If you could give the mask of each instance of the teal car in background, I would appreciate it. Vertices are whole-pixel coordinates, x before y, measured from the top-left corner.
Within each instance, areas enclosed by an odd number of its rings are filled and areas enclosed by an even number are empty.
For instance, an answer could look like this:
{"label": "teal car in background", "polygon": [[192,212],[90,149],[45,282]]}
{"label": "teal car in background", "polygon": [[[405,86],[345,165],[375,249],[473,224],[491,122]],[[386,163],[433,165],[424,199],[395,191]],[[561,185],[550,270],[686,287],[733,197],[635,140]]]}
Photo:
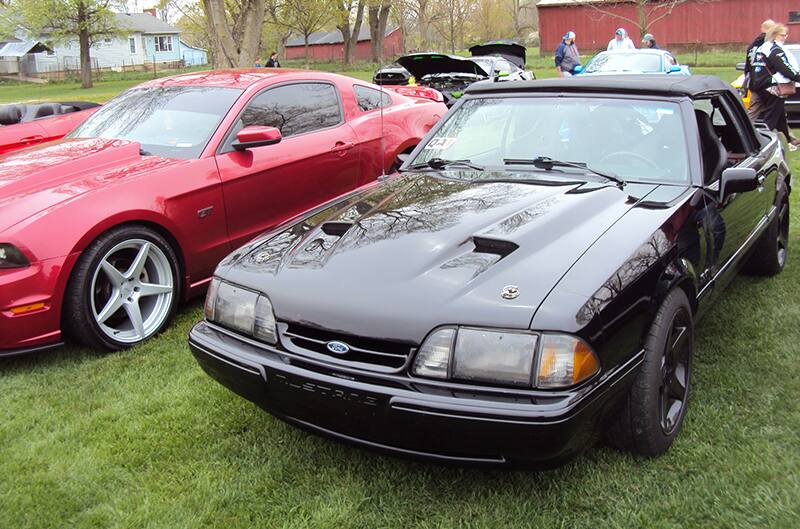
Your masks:
{"label": "teal car in background", "polygon": [[637,49],[631,50],[603,51],[594,56],[578,75],[656,74],[681,75],[692,75],[688,66],[679,64],[675,57],[669,51],[654,49]]}

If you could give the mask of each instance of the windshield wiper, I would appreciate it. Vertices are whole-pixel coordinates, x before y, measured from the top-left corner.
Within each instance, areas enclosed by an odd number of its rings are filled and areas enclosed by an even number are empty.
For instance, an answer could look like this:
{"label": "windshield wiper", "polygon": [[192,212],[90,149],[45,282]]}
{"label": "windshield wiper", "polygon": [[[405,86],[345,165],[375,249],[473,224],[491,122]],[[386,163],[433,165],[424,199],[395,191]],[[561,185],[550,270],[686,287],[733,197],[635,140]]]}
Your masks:
{"label": "windshield wiper", "polygon": [[578,168],[606,179],[615,182],[620,187],[624,186],[625,181],[612,173],[601,172],[591,168],[584,162],[575,162],[556,160],[548,157],[540,156],[533,159],[504,159],[505,165],[532,165],[538,168],[549,171],[556,167],[567,167]]}
{"label": "windshield wiper", "polygon": [[484,167],[473,163],[469,160],[465,159],[455,160],[448,160],[440,158],[432,158],[426,162],[416,163],[406,168],[410,170],[426,168],[430,168],[438,170],[444,169],[451,166],[460,166],[469,168],[478,171],[485,171]]}

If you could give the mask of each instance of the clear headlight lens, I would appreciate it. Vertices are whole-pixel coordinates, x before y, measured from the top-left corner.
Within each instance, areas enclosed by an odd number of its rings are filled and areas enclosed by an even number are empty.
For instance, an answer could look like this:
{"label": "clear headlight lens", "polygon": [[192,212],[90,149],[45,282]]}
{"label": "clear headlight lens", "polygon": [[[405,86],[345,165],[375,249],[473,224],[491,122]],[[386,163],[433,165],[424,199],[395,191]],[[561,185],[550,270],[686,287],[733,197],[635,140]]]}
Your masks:
{"label": "clear headlight lens", "polygon": [[527,333],[502,332],[468,328],[460,328],[458,332],[453,360],[453,377],[461,380],[491,382],[499,382],[516,386],[531,387],[534,355],[536,350],[537,336]]}
{"label": "clear headlight lens", "polygon": [[412,368],[413,373],[420,376],[444,379],[448,378],[450,361],[456,329],[454,328],[441,328],[430,334],[421,347],[415,358]]}
{"label": "clear headlight lens", "polygon": [[599,362],[593,350],[583,341],[570,335],[533,333],[529,332],[461,327],[444,327],[436,330],[427,337],[418,351],[411,368],[412,374],[432,378],[484,382],[520,387],[552,389],[572,386],[589,378],[600,370]]}
{"label": "clear headlight lens", "polygon": [[536,388],[555,388],[571,386],[587,379],[599,371],[600,365],[595,353],[588,344],[578,338],[568,335],[546,334],[543,337],[537,372]]}
{"label": "clear headlight lens", "polygon": [[272,305],[267,297],[256,292],[214,278],[210,284],[204,309],[205,315],[208,320],[268,343],[277,344],[277,336],[276,321]]}
{"label": "clear headlight lens", "polygon": [[19,249],[12,245],[7,243],[0,243],[0,269],[13,268],[17,268],[29,266],[30,262],[27,258]]}

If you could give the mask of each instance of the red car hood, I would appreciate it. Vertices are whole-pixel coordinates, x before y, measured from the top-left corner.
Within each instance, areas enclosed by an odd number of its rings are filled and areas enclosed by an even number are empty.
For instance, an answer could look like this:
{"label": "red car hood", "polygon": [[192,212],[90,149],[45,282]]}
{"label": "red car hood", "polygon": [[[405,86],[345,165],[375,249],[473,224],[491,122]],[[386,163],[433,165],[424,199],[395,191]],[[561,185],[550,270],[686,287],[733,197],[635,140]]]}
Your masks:
{"label": "red car hood", "polygon": [[93,191],[140,175],[149,170],[186,162],[152,156],[141,156],[139,143],[125,140],[93,139],[78,139],[60,141],[0,156],[0,233],[32,216]]}

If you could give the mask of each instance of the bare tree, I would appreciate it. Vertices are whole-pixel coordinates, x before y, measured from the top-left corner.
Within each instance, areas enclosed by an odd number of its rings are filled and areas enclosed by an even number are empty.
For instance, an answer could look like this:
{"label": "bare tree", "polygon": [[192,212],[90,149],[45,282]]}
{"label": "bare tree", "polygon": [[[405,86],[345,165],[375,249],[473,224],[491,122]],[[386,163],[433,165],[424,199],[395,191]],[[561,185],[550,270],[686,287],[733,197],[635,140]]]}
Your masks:
{"label": "bare tree", "polygon": [[244,67],[253,65],[259,53],[261,38],[261,30],[265,16],[265,0],[202,0],[203,10],[212,48],[212,56],[216,67]]}
{"label": "bare tree", "polygon": [[[676,7],[688,2],[690,0],[609,0],[604,2],[595,0],[568,0],[572,5],[589,7],[599,14],[628,22],[638,29],[640,38],[651,31],[653,25],[671,14]],[[633,3],[636,13],[636,19],[631,18],[613,10],[613,8],[629,5]],[[694,3],[711,3],[717,0],[693,0]]]}
{"label": "bare tree", "polygon": [[383,46],[386,29],[391,8],[391,0],[373,0],[369,7],[369,22],[371,42],[371,57],[373,62],[378,63],[383,62]]}
{"label": "bare tree", "polygon": [[538,13],[535,7],[536,2],[529,0],[507,0],[515,35],[517,39],[524,40],[524,33],[537,28]]}
{"label": "bare tree", "polygon": [[452,53],[464,46],[464,26],[471,13],[474,11],[475,3],[473,0],[441,0],[439,4],[442,13],[435,23],[435,27],[447,43]]}

